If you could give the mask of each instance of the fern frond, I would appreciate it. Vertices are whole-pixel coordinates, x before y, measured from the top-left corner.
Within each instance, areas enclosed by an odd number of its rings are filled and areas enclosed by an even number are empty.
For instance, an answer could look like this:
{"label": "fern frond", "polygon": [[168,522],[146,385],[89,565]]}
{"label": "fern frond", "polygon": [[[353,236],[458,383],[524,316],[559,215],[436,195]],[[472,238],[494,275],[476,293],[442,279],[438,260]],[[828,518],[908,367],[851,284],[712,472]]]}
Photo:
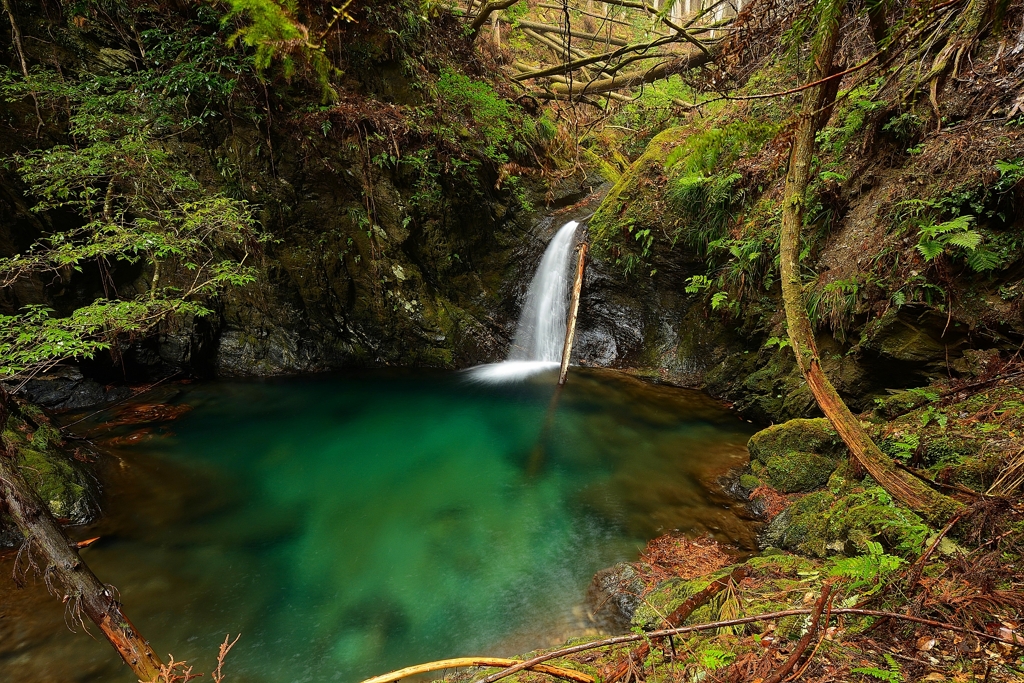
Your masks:
{"label": "fern frond", "polygon": [[931,261],[943,253],[943,245],[941,242],[934,240],[921,240],[916,247],[926,261]]}
{"label": "fern frond", "polygon": [[978,248],[971,252],[967,257],[967,265],[973,270],[977,272],[982,272],[996,269],[1004,266],[1004,259],[996,253],[983,248]]}
{"label": "fern frond", "polygon": [[977,231],[968,229],[966,231],[952,235],[946,240],[947,244],[964,248],[972,251],[980,245],[984,237]]}

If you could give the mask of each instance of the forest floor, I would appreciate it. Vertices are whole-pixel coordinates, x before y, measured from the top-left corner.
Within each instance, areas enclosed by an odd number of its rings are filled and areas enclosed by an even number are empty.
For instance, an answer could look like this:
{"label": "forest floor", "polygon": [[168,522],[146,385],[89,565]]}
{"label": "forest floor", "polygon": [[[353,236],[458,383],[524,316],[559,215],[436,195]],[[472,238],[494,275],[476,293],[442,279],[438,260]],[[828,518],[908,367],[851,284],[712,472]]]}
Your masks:
{"label": "forest floor", "polygon": [[[840,461],[826,482],[786,494],[771,485],[792,486],[792,480],[757,464],[758,448],[751,448],[756,474],[746,473],[743,491],[766,522],[762,535],[763,553],[740,562],[735,551],[710,539],[671,534],[652,540],[611,592],[632,595],[637,606],[630,616],[630,641],[608,644],[591,637],[572,640],[562,648],[526,654],[524,659],[578,649],[545,662],[587,674],[601,681],[710,681],[758,683],[852,681],[1012,681],[1024,677],[1024,628],[1024,576],[1020,564],[1024,543],[1024,507],[1018,499],[1024,476],[1024,363],[990,360],[970,379],[939,383],[879,400],[875,410],[861,415],[883,447],[905,467],[966,504],[965,510],[942,529],[930,529],[913,513],[899,508],[871,481]],[[465,670],[444,679],[453,683],[482,680],[485,670]],[[551,679],[544,674],[526,671],[513,674],[507,680],[530,683]],[[649,635],[655,629],[682,628],[685,632],[661,639]],[[759,615],[771,615],[744,623],[728,623]]]}

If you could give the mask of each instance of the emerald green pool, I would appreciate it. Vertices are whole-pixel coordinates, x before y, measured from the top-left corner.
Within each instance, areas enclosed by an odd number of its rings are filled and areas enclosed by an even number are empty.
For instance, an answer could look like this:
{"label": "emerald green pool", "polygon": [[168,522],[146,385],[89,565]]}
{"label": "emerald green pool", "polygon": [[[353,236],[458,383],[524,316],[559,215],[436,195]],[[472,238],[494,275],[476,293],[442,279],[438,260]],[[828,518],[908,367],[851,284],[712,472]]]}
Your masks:
{"label": "emerald green pool", "polygon": [[[544,428],[554,392],[554,373],[542,373],[518,384],[477,384],[461,373],[387,374],[383,372],[265,382],[223,382],[165,387],[139,401],[190,405],[193,409],[172,422],[109,426],[116,410],[78,425],[102,445],[106,516],[92,528],[75,531],[76,537],[103,536],[82,554],[100,577],[119,588],[126,611],[159,652],[188,660],[207,672],[225,633],[243,634],[226,664],[230,682],[356,681],[420,661],[472,654],[509,655],[548,645],[590,629],[582,599],[595,570],[635,556],[646,540],[671,529],[714,535],[743,549],[753,546],[751,526],[716,488],[716,477],[745,461],[750,426],[701,393],[645,383],[613,371],[574,370]],[[39,584],[14,591],[9,557],[0,563],[0,681],[133,681],[106,643],[67,631],[60,604]]]}

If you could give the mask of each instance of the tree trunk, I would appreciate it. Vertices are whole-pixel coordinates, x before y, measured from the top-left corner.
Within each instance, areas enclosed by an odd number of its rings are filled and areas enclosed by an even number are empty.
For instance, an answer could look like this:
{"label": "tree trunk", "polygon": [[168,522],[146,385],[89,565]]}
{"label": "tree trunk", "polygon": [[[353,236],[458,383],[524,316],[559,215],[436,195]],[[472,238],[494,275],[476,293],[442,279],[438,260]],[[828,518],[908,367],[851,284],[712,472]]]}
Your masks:
{"label": "tree trunk", "polygon": [[[780,257],[782,290],[789,338],[799,366],[821,410],[834,426],[855,460],[894,498],[936,524],[944,523],[962,507],[960,503],[930,488],[922,482],[899,471],[891,460],[874,443],[823,372],[807,312],[799,268],[800,237],[805,199],[815,148],[815,136],[821,121],[821,113],[829,108],[827,82],[804,91],[799,122],[791,151],[789,170],[786,178],[780,241]],[[830,73],[838,37],[838,22],[820,29],[822,38],[808,82],[820,81]]]}
{"label": "tree trunk", "polygon": [[[74,620],[81,621],[80,612],[84,612],[97,626],[140,681],[155,681],[162,665],[160,659],[123,613],[112,589],[100,582],[81,558],[76,548],[66,537],[43,502],[23,478],[15,461],[15,455],[4,450],[0,455],[0,500],[24,536],[30,564],[41,557],[45,564],[42,571],[48,589],[65,603]],[[0,394],[0,424],[6,424],[8,415],[8,396]]]}

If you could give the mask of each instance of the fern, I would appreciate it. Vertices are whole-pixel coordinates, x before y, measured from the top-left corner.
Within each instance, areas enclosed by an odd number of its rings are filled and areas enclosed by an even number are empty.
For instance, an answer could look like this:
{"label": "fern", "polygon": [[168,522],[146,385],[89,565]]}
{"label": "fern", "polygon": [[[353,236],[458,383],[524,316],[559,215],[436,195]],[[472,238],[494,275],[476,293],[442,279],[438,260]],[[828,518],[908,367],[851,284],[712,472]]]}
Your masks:
{"label": "fern", "polygon": [[931,261],[944,253],[947,247],[956,247],[967,252],[966,259],[967,265],[977,272],[995,269],[1002,264],[1003,259],[994,252],[981,247],[984,237],[982,233],[972,228],[976,217],[969,215],[961,215],[951,220],[937,224],[932,223],[920,227],[919,240],[916,248],[926,261]]}
{"label": "fern", "polygon": [[883,669],[875,667],[859,667],[851,669],[851,673],[856,673],[871,677],[886,683],[902,683],[903,677],[898,664],[892,655],[885,653],[884,656],[888,665],[888,669]]}
{"label": "fern", "polygon": [[865,589],[864,594],[870,595],[879,590],[883,584],[882,579],[896,570],[904,563],[903,559],[885,553],[880,543],[873,541],[867,541],[868,554],[836,560],[830,569],[830,575],[849,579],[851,589],[857,591]]}
{"label": "fern", "polygon": [[1005,261],[1004,258],[994,252],[984,248],[975,248],[966,258],[967,265],[973,270],[977,272],[982,272],[996,269],[1002,267]]}
{"label": "fern", "polygon": [[962,215],[951,220],[940,224],[932,224],[921,227],[920,234],[926,237],[935,237],[952,232],[961,231],[969,231],[972,223],[975,219],[974,216],[966,215]]}
{"label": "fern", "polygon": [[729,298],[728,292],[721,291],[714,294],[711,299],[711,306],[712,310],[717,310],[727,305]]}
{"label": "fern", "polygon": [[921,240],[916,247],[926,261],[932,261],[944,252],[944,246],[941,242],[933,240]]}
{"label": "fern", "polygon": [[961,247],[970,250],[974,250],[979,246],[982,241],[982,235],[976,231],[971,230],[952,235],[946,240],[946,244]]}

